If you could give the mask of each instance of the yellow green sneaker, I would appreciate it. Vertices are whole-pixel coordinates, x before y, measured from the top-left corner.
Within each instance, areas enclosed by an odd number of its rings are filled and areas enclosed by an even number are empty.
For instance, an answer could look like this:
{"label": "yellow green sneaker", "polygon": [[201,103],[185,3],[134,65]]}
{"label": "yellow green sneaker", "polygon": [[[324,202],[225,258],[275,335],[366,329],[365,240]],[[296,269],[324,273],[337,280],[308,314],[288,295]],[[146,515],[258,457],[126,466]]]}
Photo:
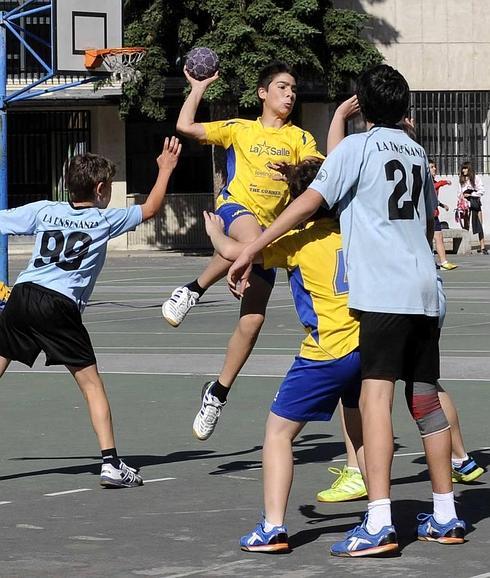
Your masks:
{"label": "yellow green sneaker", "polygon": [[474,481],[480,477],[485,471],[482,467],[479,466],[471,456],[467,456],[469,457],[458,467],[452,465],[452,483],[466,483]]}
{"label": "yellow green sneaker", "polygon": [[440,268],[449,271],[458,268],[458,265],[456,265],[447,261],[445,262],[440,264]]}
{"label": "yellow green sneaker", "polygon": [[342,470],[334,467],[329,467],[328,471],[338,476],[329,489],[321,491],[317,494],[317,501],[322,502],[341,502],[359,499],[367,496],[367,491],[361,473],[344,466]]}

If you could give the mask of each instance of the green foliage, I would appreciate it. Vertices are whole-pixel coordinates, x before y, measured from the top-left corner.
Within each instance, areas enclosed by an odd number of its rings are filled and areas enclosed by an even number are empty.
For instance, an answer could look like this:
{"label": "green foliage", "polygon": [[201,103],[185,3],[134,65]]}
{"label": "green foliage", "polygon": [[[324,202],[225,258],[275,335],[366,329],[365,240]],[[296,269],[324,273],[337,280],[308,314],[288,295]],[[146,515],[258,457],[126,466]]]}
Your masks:
{"label": "green foliage", "polygon": [[324,38],[327,49],[327,57],[325,65],[327,85],[327,94],[332,98],[348,85],[349,81],[357,76],[368,67],[381,63],[383,59],[376,47],[360,35],[369,16],[350,10],[345,10],[329,8],[325,13],[323,19]]}
{"label": "green foliage", "polygon": [[181,76],[182,58],[194,46],[207,46],[214,49],[220,57],[220,80],[209,87],[205,97],[210,103],[228,103],[235,106],[250,107],[258,103],[255,89],[257,72],[261,67],[274,60],[283,60],[297,68],[304,79],[324,87],[326,100],[331,100],[346,89],[350,80],[367,66],[381,61],[382,57],[375,47],[361,36],[367,17],[354,11],[334,9],[330,0],[199,0],[125,0],[125,45],[142,45],[149,49],[139,68],[141,76],[137,82],[126,84],[121,109],[123,115],[133,109],[139,110],[151,118],[162,119],[165,115],[165,77]]}

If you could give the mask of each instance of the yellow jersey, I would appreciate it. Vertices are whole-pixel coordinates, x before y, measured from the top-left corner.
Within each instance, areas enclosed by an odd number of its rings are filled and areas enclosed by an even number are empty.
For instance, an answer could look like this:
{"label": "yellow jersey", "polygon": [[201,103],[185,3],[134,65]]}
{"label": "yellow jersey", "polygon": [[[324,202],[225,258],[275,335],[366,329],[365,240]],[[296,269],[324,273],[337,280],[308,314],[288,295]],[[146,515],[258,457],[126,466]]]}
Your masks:
{"label": "yellow jersey", "polygon": [[323,360],[337,359],[348,354],[359,346],[359,323],[348,308],[348,288],[342,251],[341,237],[338,223],[330,218],[323,218],[308,223],[304,229],[294,230],[285,235],[263,250],[264,268],[281,267],[287,269],[291,291],[298,316],[307,333],[300,350],[300,356],[312,360]]}
{"label": "yellow jersey", "polygon": [[204,123],[205,137],[202,143],[223,146],[226,152],[227,181],[217,200],[217,209],[225,202],[234,202],[242,205],[253,212],[262,226],[270,225],[290,201],[286,182],[273,180],[274,171],[269,168],[269,163],[285,162],[289,164],[296,164],[308,157],[325,158],[317,149],[316,141],[311,134],[290,123],[286,124],[280,128],[264,127],[259,117],[257,120],[235,119]]}

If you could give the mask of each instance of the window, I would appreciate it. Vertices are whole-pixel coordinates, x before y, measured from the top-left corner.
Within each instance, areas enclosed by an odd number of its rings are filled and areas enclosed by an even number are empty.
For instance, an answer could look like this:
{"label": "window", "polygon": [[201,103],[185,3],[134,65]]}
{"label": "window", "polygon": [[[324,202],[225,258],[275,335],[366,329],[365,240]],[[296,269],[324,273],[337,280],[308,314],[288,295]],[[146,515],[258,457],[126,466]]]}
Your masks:
{"label": "window", "polygon": [[87,152],[90,148],[90,112],[86,110],[73,110],[71,111],[10,111],[8,115],[8,154],[9,208],[44,199],[53,200],[67,200],[64,182],[64,171],[69,161],[74,155]]}
{"label": "window", "polygon": [[411,108],[416,124],[418,140],[425,149],[429,157],[434,158],[441,174],[458,174],[461,164],[466,161],[471,161],[476,172],[480,174],[490,174],[490,92],[485,91],[443,92],[411,92]]}

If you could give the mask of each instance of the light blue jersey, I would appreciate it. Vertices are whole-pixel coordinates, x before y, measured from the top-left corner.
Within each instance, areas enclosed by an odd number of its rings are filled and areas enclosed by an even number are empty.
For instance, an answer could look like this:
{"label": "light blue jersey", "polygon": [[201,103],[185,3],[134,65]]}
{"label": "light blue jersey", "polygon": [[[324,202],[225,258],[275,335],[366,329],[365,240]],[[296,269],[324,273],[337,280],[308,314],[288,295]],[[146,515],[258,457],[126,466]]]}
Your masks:
{"label": "light blue jersey", "polygon": [[339,202],[341,229],[349,288],[349,307],[361,311],[438,316],[439,312],[436,270],[432,251],[426,238],[426,223],[437,206],[437,200],[424,149],[405,134],[400,128],[373,127],[369,132],[347,136],[326,159],[310,187],[320,193],[330,207]]}
{"label": "light blue jersey", "polygon": [[34,250],[27,268],[19,274],[16,283],[31,282],[61,293],[76,302],[82,312],[92,292],[97,278],[104,263],[108,241],[134,228],[142,222],[141,206],[133,206],[127,209],[74,208],[67,202],[40,201],[13,209],[0,211],[0,233],[36,235]]}

